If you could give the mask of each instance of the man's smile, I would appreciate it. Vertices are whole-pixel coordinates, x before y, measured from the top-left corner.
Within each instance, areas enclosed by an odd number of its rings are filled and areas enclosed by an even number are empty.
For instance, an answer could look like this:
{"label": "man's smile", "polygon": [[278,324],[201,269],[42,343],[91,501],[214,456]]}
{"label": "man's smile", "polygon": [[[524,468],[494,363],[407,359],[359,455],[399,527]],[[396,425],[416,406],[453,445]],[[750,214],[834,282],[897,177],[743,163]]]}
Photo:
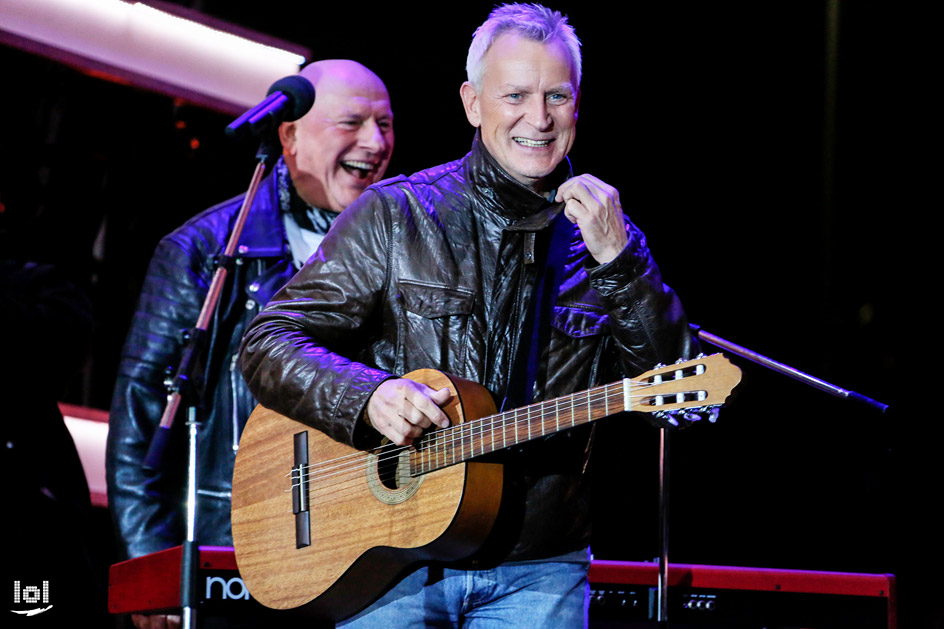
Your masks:
{"label": "man's smile", "polygon": [[549,145],[553,140],[550,139],[546,140],[535,140],[527,138],[519,137],[513,137],[512,139],[518,144],[526,147],[539,148],[545,147]]}
{"label": "man's smile", "polygon": [[339,163],[347,172],[361,179],[365,179],[371,175],[376,169],[376,165],[365,161],[357,160],[344,160]]}

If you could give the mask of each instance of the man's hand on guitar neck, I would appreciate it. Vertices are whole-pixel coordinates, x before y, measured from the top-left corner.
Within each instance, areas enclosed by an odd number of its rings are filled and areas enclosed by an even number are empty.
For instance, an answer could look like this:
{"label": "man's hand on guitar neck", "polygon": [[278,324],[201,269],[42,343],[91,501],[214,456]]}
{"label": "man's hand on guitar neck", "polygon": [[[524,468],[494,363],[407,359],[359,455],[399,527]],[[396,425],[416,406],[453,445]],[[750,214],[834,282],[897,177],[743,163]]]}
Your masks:
{"label": "man's hand on guitar neck", "polygon": [[449,419],[440,407],[451,399],[451,393],[448,388],[434,390],[427,386],[407,379],[400,378],[384,381],[374,392],[368,402],[366,419],[372,427],[396,444],[403,446],[412,444],[415,439],[422,435],[423,431],[432,426],[447,427],[451,424]]}

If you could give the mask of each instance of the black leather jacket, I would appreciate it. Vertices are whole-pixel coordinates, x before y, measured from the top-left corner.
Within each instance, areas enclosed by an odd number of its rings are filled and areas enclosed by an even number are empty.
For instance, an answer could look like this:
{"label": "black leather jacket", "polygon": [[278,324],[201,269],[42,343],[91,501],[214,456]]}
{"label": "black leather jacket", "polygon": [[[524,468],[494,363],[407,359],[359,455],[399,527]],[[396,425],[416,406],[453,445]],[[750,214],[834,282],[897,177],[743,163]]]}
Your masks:
{"label": "black leather jacket", "polygon": [[[214,259],[224,248],[244,197],[239,196],[201,213],[161,240],[149,265],[136,312],[122,352],[110,414],[106,464],[110,509],[116,524],[120,549],[131,558],[180,544],[185,537],[186,455],[187,436],[185,411],[179,412],[164,467],[157,473],[143,468],[144,458],[166,402],[165,369],[179,364],[183,330],[194,327],[215,270]],[[274,175],[262,181],[241,238],[237,264],[228,279],[211,329],[205,368],[205,407],[197,412],[201,421],[197,472],[199,499],[197,540],[204,545],[231,545],[230,510],[231,481],[238,438],[255,403],[236,367],[237,348],[247,324],[294,272],[281,218]]]}
{"label": "black leather jacket", "polygon": [[[528,263],[532,242],[540,248],[559,209],[504,173],[477,138],[470,153],[459,161],[375,185],[341,215],[321,245],[321,251],[273,299],[248,329],[241,355],[242,372],[259,402],[277,412],[314,426],[341,442],[364,448],[376,433],[361,419],[369,397],[383,380],[420,368],[433,367],[484,385],[500,403],[504,396],[514,347],[540,264]],[[553,328],[534,387],[534,400],[549,399],[617,379],[690,354],[692,342],[680,303],[663,281],[640,232],[627,219],[628,245],[618,258],[603,266],[594,263],[575,227],[553,315]],[[506,493],[494,542],[506,559],[544,558],[586,547],[590,532],[586,467],[591,431],[579,428],[501,453],[506,467]],[[558,175],[560,182],[568,175],[566,162]]]}

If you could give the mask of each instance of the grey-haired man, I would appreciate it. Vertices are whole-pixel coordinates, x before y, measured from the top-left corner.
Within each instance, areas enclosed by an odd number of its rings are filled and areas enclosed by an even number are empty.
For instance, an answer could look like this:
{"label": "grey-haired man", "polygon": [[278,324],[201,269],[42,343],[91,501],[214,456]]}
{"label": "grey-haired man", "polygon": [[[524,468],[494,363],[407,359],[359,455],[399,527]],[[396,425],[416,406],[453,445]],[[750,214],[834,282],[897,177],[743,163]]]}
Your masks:
{"label": "grey-haired man", "polygon": [[[566,395],[690,355],[694,347],[680,303],[661,278],[641,232],[624,216],[616,189],[588,174],[573,176],[567,157],[575,138],[581,73],[579,43],[563,15],[538,5],[506,5],[496,9],[474,35],[468,62],[468,79],[459,90],[468,120],[478,130],[470,153],[455,162],[371,186],[336,222],[320,251],[254,321],[243,342],[241,360],[244,376],[261,404],[362,450],[375,446],[382,435],[397,445],[412,445],[425,431],[450,424],[441,408],[452,395],[399,376],[428,366],[482,384],[504,409]],[[482,550],[467,561],[417,568],[365,610],[345,621],[354,627],[478,625],[578,627],[586,624],[588,551],[590,535],[588,462],[593,429],[584,426],[499,452],[505,475],[500,514]]]}

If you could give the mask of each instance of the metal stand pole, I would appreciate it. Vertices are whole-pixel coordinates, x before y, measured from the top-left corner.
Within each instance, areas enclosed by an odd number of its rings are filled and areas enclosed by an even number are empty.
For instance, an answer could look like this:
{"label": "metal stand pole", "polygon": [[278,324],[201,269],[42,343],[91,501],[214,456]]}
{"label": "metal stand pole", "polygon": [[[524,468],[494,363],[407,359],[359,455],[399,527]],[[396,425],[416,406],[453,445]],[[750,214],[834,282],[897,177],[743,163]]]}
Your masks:
{"label": "metal stand pole", "polygon": [[668,615],[668,549],[669,533],[668,529],[669,487],[669,472],[668,463],[670,434],[666,428],[659,428],[659,516],[660,538],[659,575],[657,589],[657,621],[660,626],[666,626]]}
{"label": "metal stand pole", "polygon": [[196,418],[196,403],[203,395],[201,378],[198,373],[198,366],[203,355],[208,337],[208,329],[218,305],[226,280],[235,263],[235,256],[240,238],[266,168],[273,155],[278,156],[277,142],[263,141],[256,156],[258,161],[232,231],[219,260],[195,327],[188,331],[182,356],[176,373],[168,383],[168,399],[160,422],[152,439],[145,461],[145,466],[151,469],[160,469],[176,415],[183,400],[189,400],[188,417],[189,439],[186,538],[182,546],[181,565],[181,591],[182,625],[183,629],[193,629],[196,625],[196,579],[199,556],[199,546],[196,537],[197,503],[197,473],[196,466],[199,424]]}
{"label": "metal stand pole", "polygon": [[196,591],[196,584],[199,548],[196,539],[196,515],[197,505],[196,470],[198,435],[198,423],[196,417],[196,408],[191,406],[188,410],[189,443],[188,452],[187,522],[186,539],[182,546],[181,567],[181,579],[180,592],[182,611],[182,626],[186,628],[192,628],[197,626]]}
{"label": "metal stand pole", "polygon": [[834,396],[863,404],[873,409],[883,413],[889,409],[888,405],[879,402],[860,394],[834,385],[784,364],[771,359],[702,330],[699,326],[692,323],[691,327],[700,340],[745,358],[783,375],[787,376]]}
{"label": "metal stand pole", "polygon": [[[889,406],[860,394],[834,385],[704,331],[697,325],[691,324],[691,328],[700,340],[747,359],[783,375],[790,377],[836,397],[859,403],[881,413],[885,413]],[[669,533],[668,529],[669,479],[669,433],[665,428],[661,428],[659,442],[659,536],[660,542],[659,575],[657,589],[657,620],[660,627],[667,626],[668,618],[667,596],[668,592],[668,545]]]}

